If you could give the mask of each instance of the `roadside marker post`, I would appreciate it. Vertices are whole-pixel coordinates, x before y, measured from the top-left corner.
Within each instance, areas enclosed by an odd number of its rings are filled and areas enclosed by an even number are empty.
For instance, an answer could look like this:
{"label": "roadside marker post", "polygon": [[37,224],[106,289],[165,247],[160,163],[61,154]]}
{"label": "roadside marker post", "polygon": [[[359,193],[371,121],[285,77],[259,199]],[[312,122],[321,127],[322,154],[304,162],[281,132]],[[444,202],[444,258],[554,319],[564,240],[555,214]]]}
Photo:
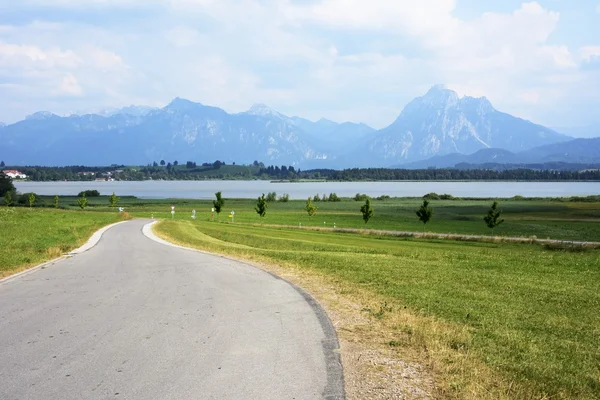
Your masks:
{"label": "roadside marker post", "polygon": [[234,223],[234,217],[235,213],[236,212],[232,211],[231,212],[232,223]]}
{"label": "roadside marker post", "polygon": [[196,217],[196,210],[194,210],[196,209],[192,210],[192,217],[191,215],[192,219],[194,219],[195,221]]}
{"label": "roadside marker post", "polygon": [[214,215],[215,209],[213,208],[211,208],[211,219],[214,223]]}
{"label": "roadside marker post", "polygon": [[171,212],[172,218],[174,218],[175,212],[175,206],[171,206]]}

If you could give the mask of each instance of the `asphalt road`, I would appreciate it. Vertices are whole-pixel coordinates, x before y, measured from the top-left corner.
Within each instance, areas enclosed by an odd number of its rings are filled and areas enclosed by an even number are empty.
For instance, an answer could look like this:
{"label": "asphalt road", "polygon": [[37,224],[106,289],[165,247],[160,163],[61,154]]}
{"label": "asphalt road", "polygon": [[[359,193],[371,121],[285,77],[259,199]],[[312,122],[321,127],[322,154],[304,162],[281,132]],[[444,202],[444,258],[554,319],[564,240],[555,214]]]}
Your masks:
{"label": "asphalt road", "polygon": [[0,284],[0,400],[27,399],[61,400],[80,399],[343,399],[343,384],[335,334],[328,320],[313,300],[286,282],[245,264],[219,257],[171,247],[153,241],[142,235],[142,226],[149,221],[135,220],[116,226],[104,233],[98,245],[83,253],[23,276]]}

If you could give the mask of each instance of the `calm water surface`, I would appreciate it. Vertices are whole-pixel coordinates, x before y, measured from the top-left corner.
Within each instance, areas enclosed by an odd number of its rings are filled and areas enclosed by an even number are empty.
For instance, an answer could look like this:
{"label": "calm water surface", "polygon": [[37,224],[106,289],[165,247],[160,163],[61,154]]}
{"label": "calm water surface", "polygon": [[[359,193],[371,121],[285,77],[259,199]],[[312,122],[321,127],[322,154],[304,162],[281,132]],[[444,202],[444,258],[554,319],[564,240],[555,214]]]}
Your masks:
{"label": "calm water surface", "polygon": [[130,195],[142,198],[181,198],[212,199],[216,191],[222,191],[225,198],[255,198],[264,193],[276,191],[278,195],[288,193],[291,199],[305,199],[316,194],[335,192],[339,197],[351,197],[358,193],[364,193],[372,197],[387,195],[394,197],[418,197],[430,192],[445,193],[460,197],[487,197],[504,198],[519,195],[530,197],[548,197],[600,195],[600,182],[430,182],[319,182],[297,183],[272,183],[268,181],[146,181],[136,182],[116,181],[114,182],[15,182],[18,191],[23,193],[32,192],[42,195],[75,195],[84,190],[97,190],[103,195],[109,195],[114,192],[120,196]]}

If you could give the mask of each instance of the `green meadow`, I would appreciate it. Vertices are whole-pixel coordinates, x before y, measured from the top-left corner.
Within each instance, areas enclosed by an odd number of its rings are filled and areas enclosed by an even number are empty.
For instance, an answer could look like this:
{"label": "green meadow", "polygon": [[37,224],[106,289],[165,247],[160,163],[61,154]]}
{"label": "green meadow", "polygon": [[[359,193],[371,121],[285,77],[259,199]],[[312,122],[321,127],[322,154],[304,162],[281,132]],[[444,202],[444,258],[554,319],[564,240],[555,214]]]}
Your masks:
{"label": "green meadow", "polygon": [[[600,250],[577,252],[551,250],[541,246],[489,243],[421,240],[389,237],[199,221],[164,220],[155,229],[159,235],[186,246],[282,266],[325,277],[325,281],[341,287],[340,294],[352,297],[352,293],[365,291],[382,302],[378,310],[363,308],[363,312],[383,318],[408,310],[415,318],[414,323],[397,325],[377,340],[401,350],[404,346],[423,348],[429,362],[439,366],[436,371],[441,397],[462,398],[552,398],[597,399],[600,389]],[[439,321],[439,327],[435,329],[420,321],[429,318]],[[428,351],[428,347],[443,348],[443,351]],[[454,208],[445,211],[450,215]]]}
{"label": "green meadow", "polygon": [[[411,231],[421,232],[425,228],[426,232],[484,235],[490,235],[491,231],[484,223],[483,218],[494,200],[432,200],[430,205],[434,208],[433,219],[423,228],[415,213],[423,201],[419,198],[393,198],[386,200],[373,200],[374,216],[366,225],[362,219],[360,208],[364,202],[345,199],[339,202],[315,202],[318,209],[315,216],[309,217],[304,208],[306,200],[296,200],[269,203],[266,216],[261,219],[255,211],[256,199],[227,199],[221,213],[213,215],[215,220],[231,222],[230,212],[235,211],[234,222],[240,224],[265,224],[274,225],[327,227]],[[537,199],[533,200],[500,200],[498,204],[506,221],[495,230],[494,235],[546,239],[576,240],[583,241],[600,241],[600,200],[585,202],[558,200]],[[181,199],[149,200],[125,198],[119,203],[133,216],[147,218],[172,218],[170,205],[175,205],[174,219],[191,220],[192,210],[196,210],[198,220],[207,220],[211,218],[212,200],[185,200]],[[109,211],[107,198],[97,198],[91,203],[93,209]],[[69,204],[76,206],[73,199]]]}
{"label": "green meadow", "polygon": [[60,210],[40,208],[14,208],[0,207],[0,278],[14,273],[26,268],[60,256],[84,244],[95,231],[104,226],[124,219],[118,213]]}

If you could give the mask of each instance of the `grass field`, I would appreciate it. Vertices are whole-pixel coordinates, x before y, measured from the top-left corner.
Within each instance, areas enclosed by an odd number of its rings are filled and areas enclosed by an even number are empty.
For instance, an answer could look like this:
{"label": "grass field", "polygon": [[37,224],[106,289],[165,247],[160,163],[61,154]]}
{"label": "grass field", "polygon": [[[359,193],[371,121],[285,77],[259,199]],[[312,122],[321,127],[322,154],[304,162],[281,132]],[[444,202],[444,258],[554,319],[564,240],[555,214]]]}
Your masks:
{"label": "grass field", "polygon": [[[374,216],[366,226],[361,217],[360,206],[364,203],[346,199],[340,202],[321,202],[315,203],[318,207],[317,214],[310,219],[304,209],[305,201],[274,202],[269,204],[265,218],[261,219],[254,210],[256,201],[245,199],[227,199],[223,212],[216,218],[222,221],[230,221],[229,213],[235,210],[235,222],[245,224],[266,224],[300,226],[313,226],[347,228],[359,228],[410,231],[423,231],[423,225],[418,221],[415,212],[423,200],[416,198],[396,198],[388,200],[373,200]],[[507,200],[499,202],[506,222],[495,230],[495,234],[501,236],[533,237],[569,240],[600,241],[600,202],[571,202],[551,200]],[[427,232],[485,235],[491,235],[491,230],[484,225],[483,217],[491,206],[492,200],[433,200],[430,205],[435,209],[433,219],[425,228]],[[146,200],[130,198],[121,200],[121,204],[130,214],[140,217],[171,218],[169,206],[176,205],[175,219],[191,220],[191,210],[196,209],[198,219],[209,220],[212,203],[207,201],[173,199],[161,200]],[[96,210],[109,211],[107,198],[89,200]],[[76,206],[75,199],[64,201],[72,206]]]}
{"label": "grass field", "polygon": [[[440,397],[480,399],[512,398],[517,399],[551,398],[596,399],[600,391],[600,251],[571,252],[548,250],[541,246],[420,240],[198,221],[165,220],[156,227],[157,233],[178,243],[214,252],[281,266],[320,277],[338,294],[362,305],[360,313],[372,319],[363,333],[380,346],[393,347],[400,359],[412,351],[433,371]],[[505,224],[504,234],[516,232],[523,218],[532,218],[527,210],[534,211],[542,226],[551,226],[559,215],[597,219],[596,209],[585,205],[529,204],[518,203],[502,206],[515,222]],[[485,206],[476,202],[463,204],[461,209],[452,204],[439,202],[437,217],[445,217],[438,227],[486,232],[478,221],[455,223],[451,215],[479,215]],[[377,227],[398,228],[396,221],[404,221],[405,229],[417,228],[418,224],[408,222],[411,210],[417,203],[407,201],[405,206],[396,201],[388,206],[376,204],[380,218]],[[300,203],[286,203],[272,207],[274,219],[290,224],[302,219],[302,213],[296,211]],[[340,204],[322,204],[321,215],[346,217],[336,219],[340,225],[359,226],[357,213],[350,215],[340,211]],[[258,222],[250,211],[248,202],[232,203],[244,222]],[[598,238],[595,226],[592,230],[573,229],[573,237],[582,231],[590,239]],[[570,223],[558,224],[556,233],[567,237]],[[350,211],[358,205],[348,202],[341,209]],[[397,215],[402,216],[388,222],[384,215]],[[384,327],[372,335],[377,323]],[[543,215],[551,220],[540,220]]]}
{"label": "grass field", "polygon": [[123,219],[118,213],[69,211],[38,208],[12,208],[0,207],[0,278],[14,273],[26,268],[57,257],[84,244],[93,232],[106,225]]}

